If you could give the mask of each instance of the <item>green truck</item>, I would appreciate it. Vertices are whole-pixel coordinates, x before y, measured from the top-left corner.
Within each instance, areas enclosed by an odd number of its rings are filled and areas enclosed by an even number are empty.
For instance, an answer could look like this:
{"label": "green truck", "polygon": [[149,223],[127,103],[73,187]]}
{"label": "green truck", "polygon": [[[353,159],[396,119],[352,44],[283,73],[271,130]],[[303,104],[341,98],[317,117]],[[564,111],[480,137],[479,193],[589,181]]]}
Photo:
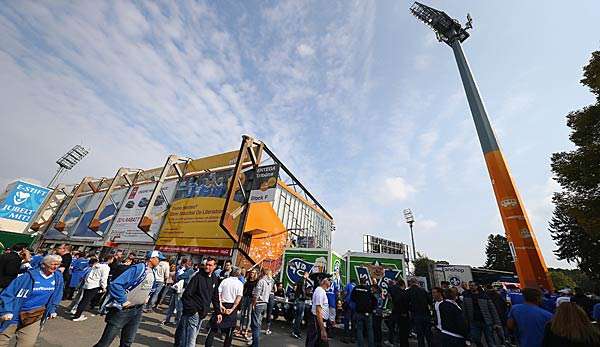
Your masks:
{"label": "green truck", "polygon": [[284,290],[288,293],[293,290],[295,284],[306,272],[310,273],[323,272],[332,273],[332,281],[338,281],[339,286],[346,283],[346,265],[343,257],[331,250],[312,248],[289,248],[284,251],[283,260],[282,271],[280,271],[280,280],[283,284]]}

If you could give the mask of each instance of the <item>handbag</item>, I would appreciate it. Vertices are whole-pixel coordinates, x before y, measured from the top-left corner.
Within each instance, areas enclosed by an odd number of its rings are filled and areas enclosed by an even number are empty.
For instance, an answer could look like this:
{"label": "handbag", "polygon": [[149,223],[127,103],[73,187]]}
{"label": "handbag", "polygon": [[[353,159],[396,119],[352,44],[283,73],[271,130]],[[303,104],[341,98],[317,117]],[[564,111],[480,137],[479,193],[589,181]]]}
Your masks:
{"label": "handbag", "polygon": [[19,328],[22,328],[30,325],[42,319],[45,313],[46,309],[46,307],[41,307],[30,310],[19,312],[20,321],[20,325]]}

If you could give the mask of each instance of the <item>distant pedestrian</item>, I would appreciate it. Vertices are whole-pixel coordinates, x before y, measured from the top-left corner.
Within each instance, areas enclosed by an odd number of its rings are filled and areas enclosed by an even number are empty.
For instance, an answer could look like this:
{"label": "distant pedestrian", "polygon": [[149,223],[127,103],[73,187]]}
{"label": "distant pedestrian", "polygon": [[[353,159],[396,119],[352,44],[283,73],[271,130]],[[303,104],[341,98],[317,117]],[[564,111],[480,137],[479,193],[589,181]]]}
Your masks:
{"label": "distant pedestrian", "polygon": [[309,274],[308,271],[305,271],[300,279],[296,282],[294,286],[295,308],[295,315],[293,325],[293,329],[292,336],[298,339],[302,338],[301,337],[301,325],[304,317],[305,307],[305,303],[307,299],[307,290]]}
{"label": "distant pedestrian", "polygon": [[59,255],[49,255],[44,257],[40,268],[32,269],[14,279],[0,294],[0,347],[7,347],[13,335],[16,335],[17,347],[31,347],[35,345],[42,326],[47,319],[56,317],[56,308],[61,302],[63,291],[63,280],[61,271],[56,271],[62,262]]}
{"label": "distant pedestrian", "polygon": [[242,302],[241,306],[240,323],[240,329],[238,333],[239,335],[244,337],[249,340],[250,338],[250,333],[249,329],[250,325],[252,308],[252,295],[254,288],[258,282],[258,278],[257,274],[255,270],[252,269],[247,272],[246,279],[244,285]]}
{"label": "distant pedestrian", "polygon": [[233,268],[230,272],[230,276],[222,280],[218,288],[220,305],[219,309],[222,316],[220,323],[217,323],[217,316],[212,316],[210,323],[210,328],[205,343],[205,347],[212,347],[214,339],[215,332],[219,330],[225,335],[223,346],[226,347],[231,347],[233,336],[233,331],[237,322],[237,311],[243,295],[243,285],[237,277],[239,276],[240,272],[239,268]]}
{"label": "distant pedestrian", "polygon": [[20,244],[16,244],[11,247],[10,251],[0,255],[0,291],[4,288],[8,287],[9,285],[17,276],[21,267],[22,262],[22,258],[20,254],[25,247],[24,245]]}
{"label": "distant pedestrian", "polygon": [[128,347],[133,344],[142,316],[144,306],[147,302],[155,283],[155,274],[154,269],[164,257],[160,251],[148,251],[146,255],[146,262],[137,264],[130,267],[117,277],[112,280],[109,286],[109,299],[107,306],[109,311],[105,319],[106,325],[100,340],[96,343],[95,347],[108,347],[118,334],[120,337],[120,347]]}
{"label": "distant pedestrian", "polygon": [[307,325],[307,337],[305,345],[307,347],[323,347],[329,345],[326,324],[329,318],[329,305],[326,291],[330,288],[331,283],[328,277],[318,277],[315,282],[318,282],[319,286],[317,286],[313,292],[312,299],[311,316]]}
{"label": "distant pedestrian", "polygon": [[541,293],[538,289],[532,288],[524,288],[522,292],[525,303],[514,305],[509,312],[507,324],[508,329],[515,332],[518,338],[520,347],[541,347],[546,324],[552,319],[552,314],[540,307],[541,301]]}
{"label": "distant pedestrian", "polygon": [[409,300],[409,310],[411,318],[411,322],[417,336],[418,343],[418,347],[425,347],[425,345],[431,346],[432,342],[431,321],[431,313],[432,299],[425,289],[420,287],[417,279],[411,278],[409,281],[409,288],[407,289],[407,293]]}
{"label": "distant pedestrian", "polygon": [[488,347],[495,347],[494,333],[494,329],[501,329],[501,321],[494,304],[484,291],[482,287],[474,282],[470,283],[469,291],[466,291],[463,296],[463,304],[466,318],[470,328],[470,336],[471,342],[478,346],[484,346],[481,339],[484,337]]}
{"label": "distant pedestrian", "polygon": [[468,333],[465,317],[461,308],[456,302],[456,293],[451,290],[447,289],[443,291],[443,301],[435,303],[436,319],[436,327],[439,332],[440,344],[441,347],[461,347],[465,346]]}
{"label": "distant pedestrian", "polygon": [[61,257],[62,261],[58,270],[61,271],[63,276],[63,282],[65,287],[63,291],[63,300],[70,296],[71,296],[69,286],[71,278],[71,265],[72,261],[71,246],[66,244],[61,244],[55,249],[55,253]]}
{"label": "distant pedestrian", "polygon": [[82,300],[78,303],[76,312],[73,318],[73,321],[82,321],[88,318],[82,314],[89,306],[95,296],[106,291],[107,287],[109,273],[110,269],[106,263],[100,263],[97,258],[91,258],[88,264],[91,268],[85,279],[82,287],[83,293]]}
{"label": "distant pedestrian", "polygon": [[170,267],[169,263],[166,259],[162,259],[158,265],[155,269],[156,277],[156,283],[153,292],[144,309],[144,312],[149,312],[158,305],[158,299],[169,277]]}
{"label": "distant pedestrian", "polygon": [[586,313],[581,307],[574,303],[562,303],[556,310],[554,317],[546,324],[543,338],[542,347],[596,347],[600,346],[600,332],[597,328],[593,326]]}
{"label": "distant pedestrian", "polygon": [[343,304],[344,316],[343,322],[344,326],[344,342],[355,343],[356,330],[355,325],[356,325],[354,320],[355,314],[356,305],[354,301],[352,301],[352,292],[357,285],[355,279],[350,279],[346,286],[344,290],[344,300]]}
{"label": "distant pedestrian", "polygon": [[383,335],[382,331],[383,315],[385,306],[386,298],[383,292],[380,287],[376,284],[371,284],[371,290],[372,294],[375,299],[375,303],[373,313],[373,323],[374,341],[376,347],[381,347],[383,343]]}
{"label": "distant pedestrian", "polygon": [[404,280],[400,278],[388,289],[388,292],[392,302],[392,310],[391,315],[389,318],[389,333],[388,342],[393,345],[395,342],[395,336],[398,335],[400,347],[409,347],[409,332],[410,328],[409,311],[409,301],[407,293],[405,289],[406,286]]}
{"label": "distant pedestrian", "polygon": [[360,278],[360,284],[353,289],[352,294],[352,299],[356,304],[356,341],[358,346],[361,347],[365,346],[364,337],[365,330],[367,334],[367,347],[374,347],[375,343],[374,339],[373,322],[373,311],[375,308],[376,300],[370,289],[366,278]]}
{"label": "distant pedestrian", "polygon": [[247,343],[253,347],[258,347],[263,313],[266,311],[268,302],[273,286],[272,273],[270,269],[263,269],[262,272],[263,275],[254,288],[253,294],[251,322],[252,340]]}
{"label": "distant pedestrian", "polygon": [[206,263],[201,271],[192,276],[185,288],[181,299],[182,305],[182,315],[178,323],[175,335],[175,347],[192,347],[196,345],[196,339],[198,335],[201,321],[206,317],[212,303],[213,309],[213,314],[216,316],[217,324],[221,322],[222,317],[220,309],[218,290],[218,278],[214,273],[216,266],[216,258],[208,257]]}

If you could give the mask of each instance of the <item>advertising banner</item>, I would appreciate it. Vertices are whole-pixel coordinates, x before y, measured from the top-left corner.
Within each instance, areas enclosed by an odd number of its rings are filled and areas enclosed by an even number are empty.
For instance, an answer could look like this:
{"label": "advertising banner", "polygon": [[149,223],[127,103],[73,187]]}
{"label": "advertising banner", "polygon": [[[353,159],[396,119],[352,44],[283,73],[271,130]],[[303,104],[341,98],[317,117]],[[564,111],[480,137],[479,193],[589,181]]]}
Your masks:
{"label": "advertising banner", "polygon": [[[125,200],[114,221],[109,230],[109,240],[118,243],[154,243],[154,240],[147,234],[138,228],[139,221],[147,205],[156,183],[150,183],[131,187],[127,193]],[[161,225],[168,208],[168,204],[173,198],[178,180],[165,181],[162,187],[162,194],[158,196],[151,211],[152,224],[148,233],[156,238]]]}
{"label": "advertising banner", "polygon": [[385,294],[392,280],[404,281],[405,267],[403,256],[398,256],[381,254],[365,253],[357,253],[349,252],[345,256],[349,272],[349,280],[352,279],[356,280],[356,283],[360,283],[362,279],[366,280],[368,285],[377,284]]}
{"label": "advertising banner", "polygon": [[282,280],[285,292],[293,290],[294,284],[303,277],[305,272],[311,273],[324,272],[328,271],[329,252],[327,250],[311,249],[289,249],[284,252],[284,267],[282,273]]}
{"label": "advertising banner", "polygon": [[211,249],[215,252],[229,251],[233,246],[233,241],[220,226],[220,219],[224,206],[228,183],[232,175],[232,169],[218,172],[209,172],[194,176],[186,177],[178,183],[174,198],[161,229],[157,243],[159,249],[164,246],[189,247],[190,251],[199,247],[206,249]]}
{"label": "advertising banner", "polygon": [[274,201],[279,170],[279,166],[277,163],[273,165],[263,166],[256,169],[252,188],[249,199],[249,203],[264,202],[270,202]]}
{"label": "advertising banner", "polygon": [[331,259],[331,265],[330,269],[331,269],[330,273],[332,274],[332,282],[336,283],[337,288],[343,288],[347,282],[346,269],[346,263],[343,258],[336,253],[332,251],[330,259]]}
{"label": "advertising banner", "polygon": [[[53,221],[50,227],[44,235],[45,239],[58,240],[66,239],[66,235],[70,235],[80,218],[84,210],[87,206],[92,196],[91,193],[87,195],[79,196],[69,210],[65,210],[71,198],[67,198],[62,204]],[[64,234],[54,228],[54,227],[62,216],[65,224]]]}
{"label": "advertising banner", "polygon": [[0,201],[0,230],[15,232],[23,232],[32,219],[39,208],[51,190],[40,186],[21,181],[17,181],[8,185]]}
{"label": "advertising banner", "polygon": [[434,271],[435,286],[440,286],[441,281],[446,281],[450,282],[451,286],[459,287],[463,283],[467,283],[473,280],[473,278],[470,266],[462,265],[452,265],[436,264]]}
{"label": "advertising banner", "polygon": [[104,192],[95,193],[88,197],[89,200],[85,207],[77,225],[71,235],[74,238],[100,238],[107,231],[110,224],[127,192],[127,189],[123,188],[112,191],[110,198],[104,207],[99,217],[101,224],[97,232],[90,230],[88,226],[100,204],[101,201],[105,194]]}

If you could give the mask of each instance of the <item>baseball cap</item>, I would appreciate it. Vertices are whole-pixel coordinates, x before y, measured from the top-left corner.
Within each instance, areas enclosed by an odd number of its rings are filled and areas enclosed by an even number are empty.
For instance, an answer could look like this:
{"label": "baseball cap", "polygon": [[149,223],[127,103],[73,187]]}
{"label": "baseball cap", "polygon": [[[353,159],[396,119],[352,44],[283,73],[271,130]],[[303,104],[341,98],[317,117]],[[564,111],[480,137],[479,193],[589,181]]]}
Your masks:
{"label": "baseball cap", "polygon": [[165,260],[166,258],[162,253],[162,252],[155,250],[151,250],[146,253],[146,259],[149,259],[155,257],[159,259],[160,260]]}

